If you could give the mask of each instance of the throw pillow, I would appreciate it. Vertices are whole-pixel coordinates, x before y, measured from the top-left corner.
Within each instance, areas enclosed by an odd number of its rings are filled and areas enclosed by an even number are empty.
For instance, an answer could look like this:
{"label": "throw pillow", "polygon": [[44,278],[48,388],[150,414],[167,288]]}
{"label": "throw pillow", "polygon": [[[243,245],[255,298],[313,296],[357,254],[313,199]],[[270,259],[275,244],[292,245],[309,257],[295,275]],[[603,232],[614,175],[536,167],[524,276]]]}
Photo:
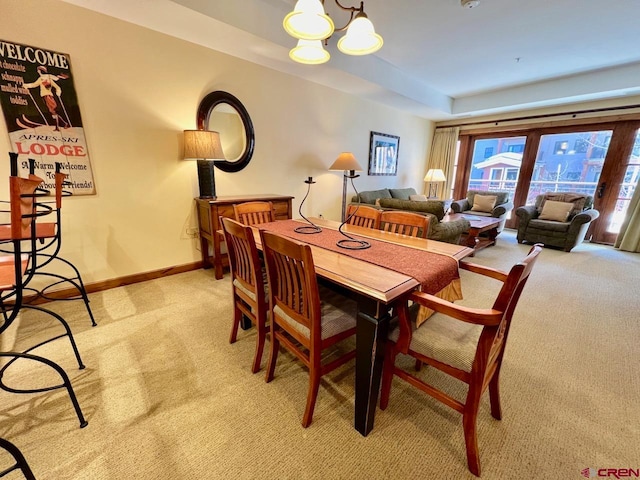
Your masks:
{"label": "throw pillow", "polygon": [[545,200],[542,211],[538,219],[543,220],[548,220],[560,222],[566,222],[574,206],[574,204],[570,202],[561,202],[549,200]]}
{"label": "throw pillow", "polygon": [[491,213],[495,205],[498,196],[492,195],[477,195],[477,193],[474,197],[474,201],[473,206],[470,210],[474,211]]}
{"label": "throw pillow", "polygon": [[427,195],[421,195],[417,194],[415,195],[409,195],[409,200],[414,201],[426,201],[428,200],[426,196]]}

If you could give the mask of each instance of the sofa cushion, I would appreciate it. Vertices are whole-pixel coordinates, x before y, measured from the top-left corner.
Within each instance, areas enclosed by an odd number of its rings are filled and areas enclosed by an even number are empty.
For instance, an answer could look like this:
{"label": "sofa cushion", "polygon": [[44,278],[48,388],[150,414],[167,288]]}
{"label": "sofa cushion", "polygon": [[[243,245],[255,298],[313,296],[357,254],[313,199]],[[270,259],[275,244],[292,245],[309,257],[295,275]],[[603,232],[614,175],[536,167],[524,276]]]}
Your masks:
{"label": "sofa cushion", "polygon": [[416,201],[384,198],[380,200],[380,206],[389,209],[402,210],[423,213],[431,213],[440,221],[444,216],[444,206],[442,201],[429,200],[427,201]]}
{"label": "sofa cushion", "polygon": [[359,202],[368,204],[375,205],[377,199],[383,199],[388,198],[388,199],[392,198],[391,194],[389,189],[380,189],[382,190],[367,191],[363,191],[358,194]]}
{"label": "sofa cushion", "polygon": [[389,189],[392,198],[404,200],[410,200],[409,196],[417,194],[416,190],[413,188],[403,188],[401,189]]}
{"label": "sofa cushion", "polygon": [[491,212],[496,204],[497,199],[497,195],[485,195],[475,194],[473,202],[472,211],[485,212]]}
{"label": "sofa cushion", "polygon": [[426,201],[429,199],[424,195],[417,194],[415,195],[411,195],[409,196],[409,200],[414,201]]}
{"label": "sofa cushion", "polygon": [[542,195],[542,197],[536,205],[538,209],[538,213],[541,214],[546,201],[569,202],[573,204],[573,208],[569,215],[569,219],[583,211],[587,205],[589,196],[583,194],[568,192],[549,192]]}
{"label": "sofa cushion", "polygon": [[574,204],[570,202],[561,202],[557,201],[547,200],[544,203],[542,211],[538,218],[541,220],[547,220],[561,222],[566,222],[570,213],[574,207]]}
{"label": "sofa cushion", "polygon": [[470,205],[474,205],[474,199],[475,195],[494,195],[498,198],[496,198],[495,206],[503,204],[508,202],[510,193],[508,192],[493,191],[473,190],[469,190],[467,193],[467,199]]}

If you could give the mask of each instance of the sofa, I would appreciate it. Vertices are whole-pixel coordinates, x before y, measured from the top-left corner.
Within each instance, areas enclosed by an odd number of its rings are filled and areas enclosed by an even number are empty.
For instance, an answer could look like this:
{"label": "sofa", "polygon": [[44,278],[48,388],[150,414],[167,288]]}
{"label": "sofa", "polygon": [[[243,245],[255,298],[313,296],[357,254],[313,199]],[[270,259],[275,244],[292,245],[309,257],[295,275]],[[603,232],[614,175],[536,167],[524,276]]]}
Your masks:
{"label": "sofa", "polygon": [[448,243],[459,244],[461,235],[469,230],[470,224],[464,217],[452,222],[441,222],[445,214],[444,207],[444,202],[436,200],[425,200],[424,195],[418,195],[414,188],[402,188],[400,189],[383,189],[371,191],[364,191],[352,197],[351,204],[372,206],[381,210],[397,210],[408,211],[424,215],[430,218],[429,230],[427,238]]}
{"label": "sofa", "polygon": [[[568,252],[584,240],[587,231],[591,222],[599,217],[599,212],[592,208],[593,200],[592,196],[569,192],[550,192],[537,196],[534,205],[528,205],[517,208],[518,225],[517,238],[518,242],[542,243],[546,246],[558,247]],[[557,213],[545,209],[545,205],[550,200],[555,208],[562,208],[562,204],[572,204],[572,206],[567,206],[564,212]],[[559,218],[553,219],[554,215],[559,215]]]}
{"label": "sofa", "polygon": [[[498,233],[503,230],[507,217],[507,213],[513,209],[513,203],[509,200],[510,192],[502,191],[469,190],[465,199],[455,201],[451,203],[451,209],[453,213],[458,213],[481,216],[499,218],[501,221],[498,227]],[[484,208],[480,205],[475,209],[473,209],[476,195],[489,196],[496,196],[495,204],[489,208]]]}

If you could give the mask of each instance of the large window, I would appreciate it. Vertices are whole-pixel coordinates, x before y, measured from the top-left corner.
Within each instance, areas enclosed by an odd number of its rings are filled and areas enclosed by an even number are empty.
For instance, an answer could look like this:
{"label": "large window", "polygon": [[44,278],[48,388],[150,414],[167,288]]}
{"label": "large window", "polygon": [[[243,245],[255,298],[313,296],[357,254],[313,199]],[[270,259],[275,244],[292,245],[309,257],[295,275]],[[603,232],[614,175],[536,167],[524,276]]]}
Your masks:
{"label": "large window", "polygon": [[622,182],[619,186],[617,198],[614,211],[607,229],[610,233],[619,233],[627,211],[628,207],[640,180],[640,129],[636,134],[632,152],[627,162],[624,176]]}
{"label": "large window", "polygon": [[[540,140],[534,168],[529,187],[526,204],[533,204],[537,195],[547,192],[576,192],[594,196],[604,162],[612,131],[599,131],[567,133],[542,135]],[[581,144],[581,152],[568,149],[569,145]]]}

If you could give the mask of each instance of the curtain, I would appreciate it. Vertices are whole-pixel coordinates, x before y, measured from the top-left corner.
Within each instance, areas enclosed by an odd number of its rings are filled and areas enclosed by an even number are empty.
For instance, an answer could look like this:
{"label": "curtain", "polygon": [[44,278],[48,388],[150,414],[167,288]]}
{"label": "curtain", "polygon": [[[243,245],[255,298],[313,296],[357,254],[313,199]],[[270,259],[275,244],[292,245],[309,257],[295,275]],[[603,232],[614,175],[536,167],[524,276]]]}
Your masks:
{"label": "curtain", "polygon": [[622,250],[633,252],[640,252],[640,183],[636,186],[635,191],[628,208],[626,217],[621,227],[621,229],[614,246]]}
{"label": "curtain", "polygon": [[446,128],[437,128],[435,131],[429,158],[427,162],[427,167],[426,172],[430,169],[441,169],[447,179],[443,186],[438,185],[438,198],[443,199],[447,197],[451,191],[454,173],[454,164],[460,127],[448,127]]}

